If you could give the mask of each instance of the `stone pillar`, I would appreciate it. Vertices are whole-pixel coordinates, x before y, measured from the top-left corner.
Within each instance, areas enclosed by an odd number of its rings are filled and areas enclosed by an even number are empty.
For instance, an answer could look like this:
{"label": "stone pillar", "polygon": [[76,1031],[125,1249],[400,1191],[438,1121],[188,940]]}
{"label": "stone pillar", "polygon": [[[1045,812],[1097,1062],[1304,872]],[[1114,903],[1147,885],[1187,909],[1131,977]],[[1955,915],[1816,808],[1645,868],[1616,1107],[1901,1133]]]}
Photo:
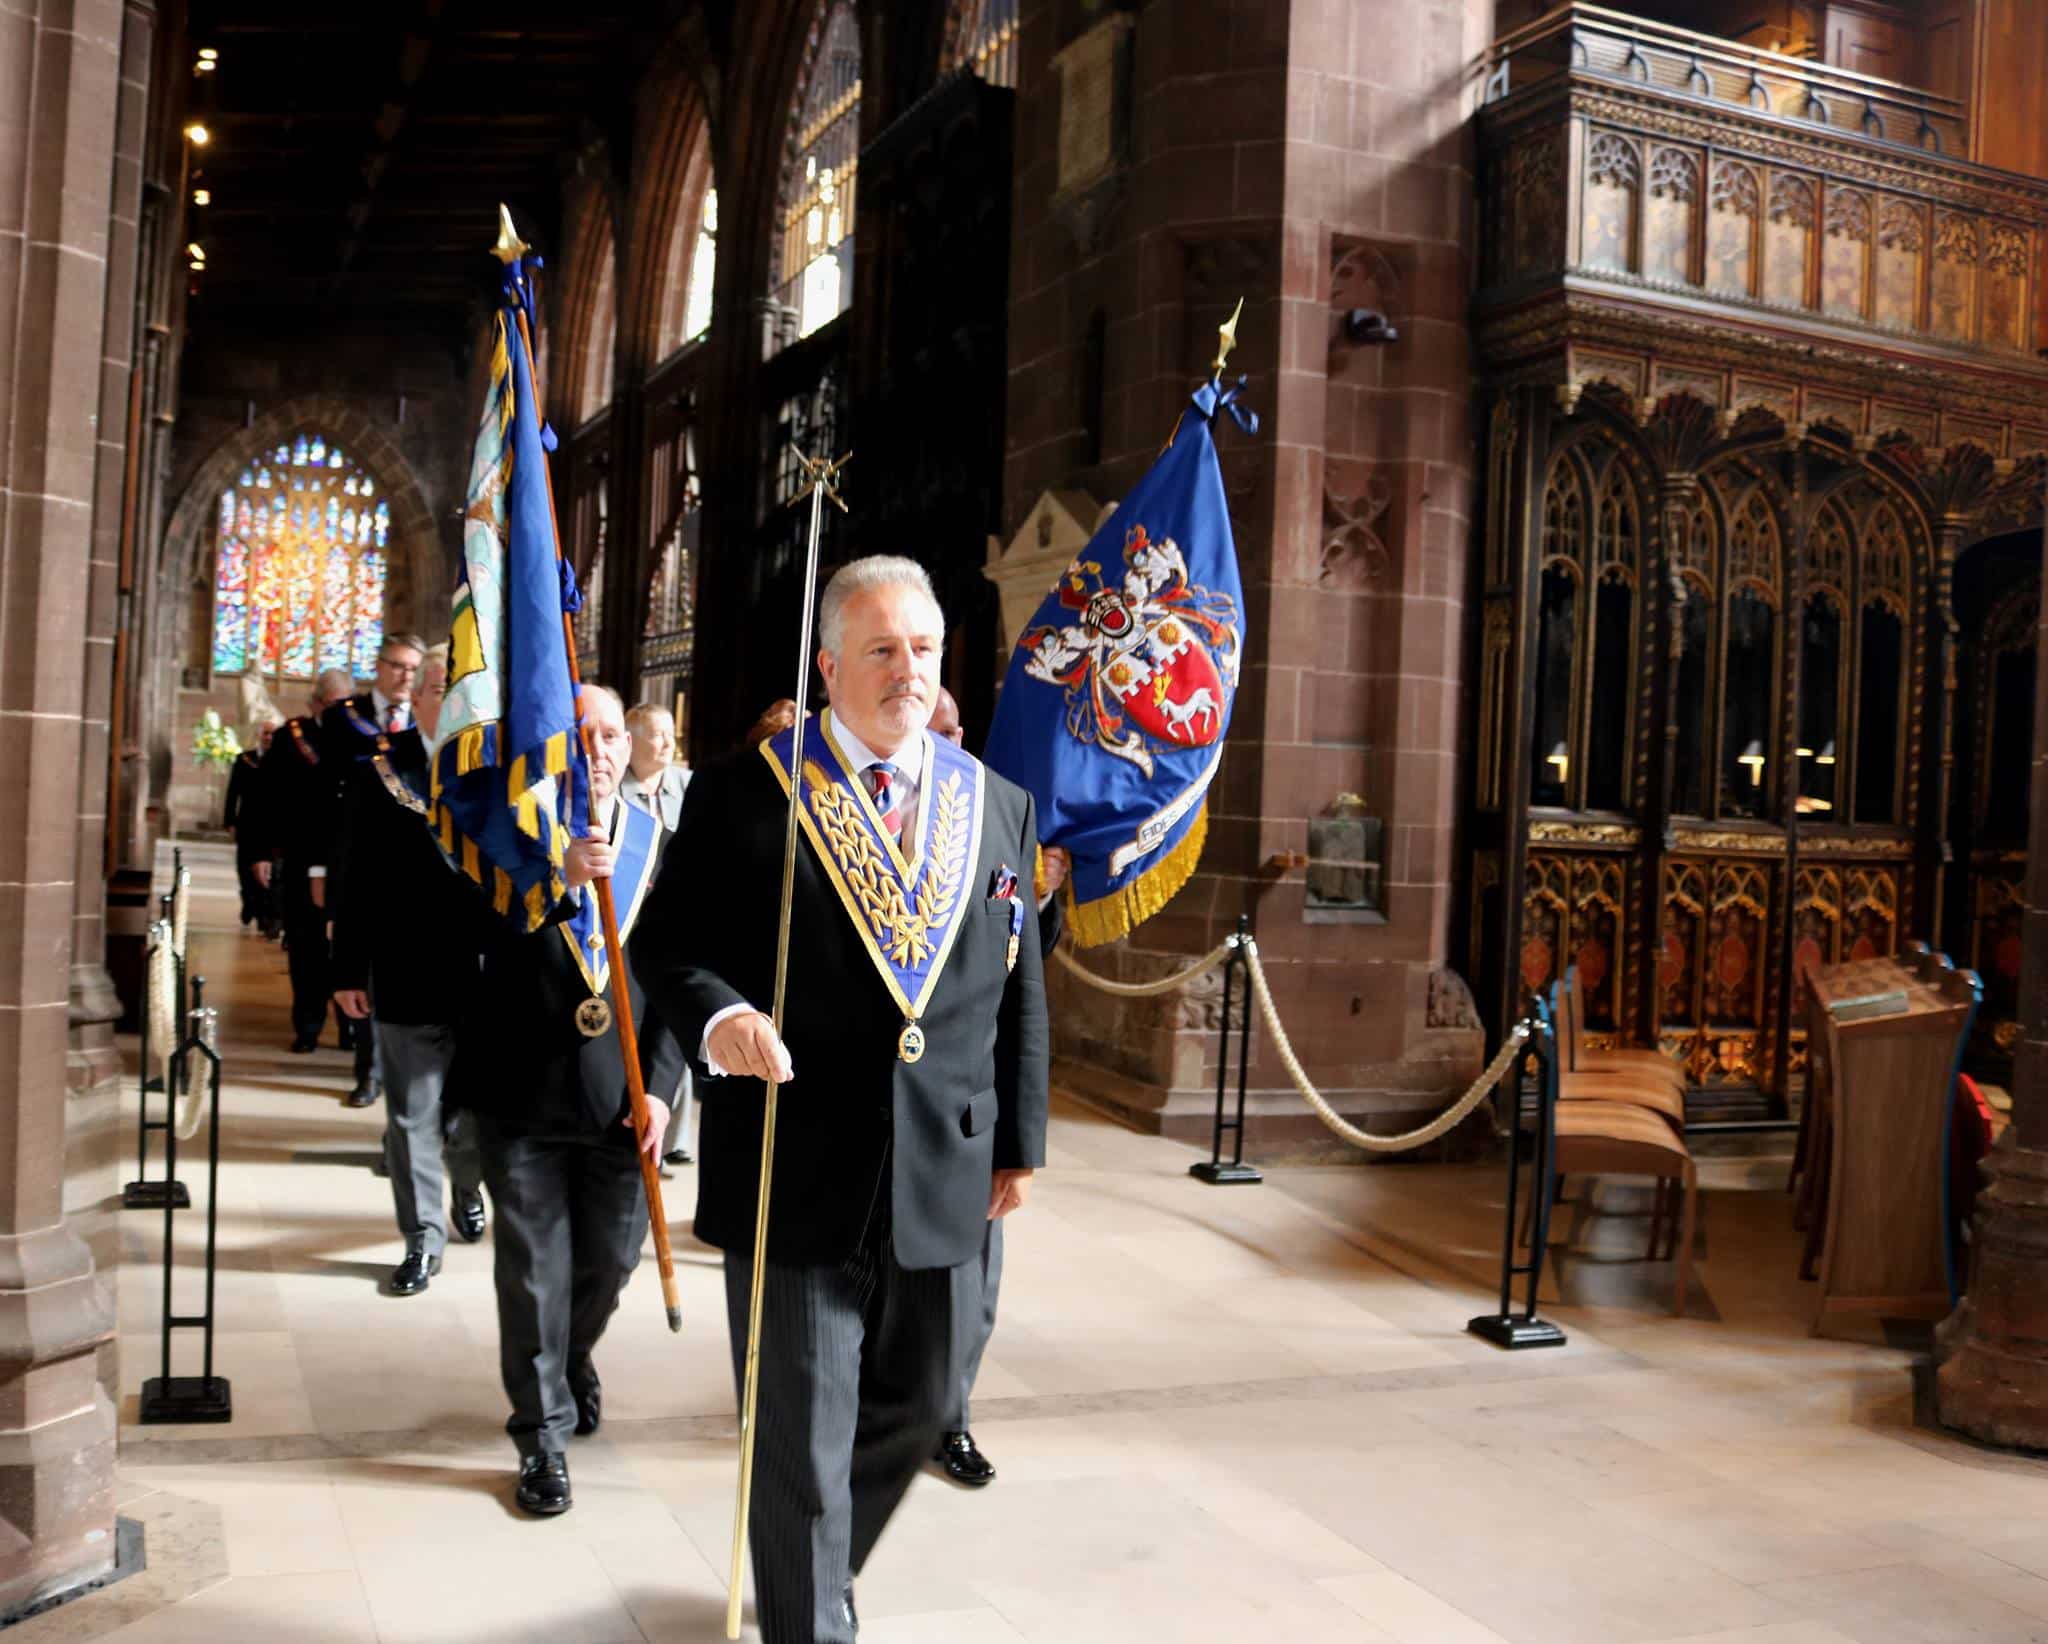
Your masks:
{"label": "stone pillar", "polygon": [[[2048,668],[2038,669],[2020,1008],[2022,1035],[2014,1056],[2012,1125],[1987,1163],[1988,1184],[1979,1196],[1974,1218],[1974,1267],[1962,1305],[1938,1330],[1937,1408],[1943,1423],[1992,1443],[2048,1451]],[[2044,607],[2036,654],[2048,655],[2048,605]]]}
{"label": "stone pillar", "polygon": [[[147,133],[155,9],[144,0],[128,0],[121,43],[119,105],[108,238],[86,622],[82,751],[79,772],[70,1004],[70,1112],[66,1132],[66,1214],[90,1248],[110,1310],[119,1255],[120,1059],[112,1032],[122,1007],[105,962],[109,830],[107,814],[122,532],[130,477],[129,444],[140,407],[135,392],[136,293],[143,154]],[[99,1355],[102,1384],[110,1397],[118,1397],[118,1354],[111,1340]]]}
{"label": "stone pillar", "polygon": [[[1048,2],[1021,6],[1020,103],[1013,210],[1006,530],[1049,489],[1120,499],[1150,463],[1215,349],[1216,327],[1240,295],[1246,303],[1231,371],[1246,371],[1265,428],[1253,439],[1226,425],[1217,436],[1246,595],[1245,668],[1198,873],[1167,908],[1091,963],[1127,979],[1170,972],[1251,915],[1283,1018],[1312,1080],[1346,1113],[1384,1131],[1437,1108],[1479,1070],[1482,1038],[1464,982],[1448,973],[1470,560],[1476,533],[1477,430],[1467,308],[1475,210],[1471,122],[1492,0],[1158,0],[1106,19]],[[1055,1047],[1062,1083],[1151,1127],[1206,1140],[1214,1094],[1215,1012],[1208,997],[1115,1002],[1056,977]],[[1302,868],[1314,825],[1356,795],[1380,829],[1378,906],[1312,905]],[[1248,1120],[1255,1152],[1326,1136],[1257,1034]],[[1127,57],[1084,75],[1104,32],[1128,28]]]}
{"label": "stone pillar", "polygon": [[0,1521],[0,1618],[41,1597],[103,1574],[113,1565],[114,1412],[97,1378],[97,1349],[112,1335],[113,1312],[95,1277],[92,1254],[63,1216],[71,971],[96,451],[117,125],[122,102],[122,0],[31,0],[0,11],[0,361],[0,507],[0,825]]}

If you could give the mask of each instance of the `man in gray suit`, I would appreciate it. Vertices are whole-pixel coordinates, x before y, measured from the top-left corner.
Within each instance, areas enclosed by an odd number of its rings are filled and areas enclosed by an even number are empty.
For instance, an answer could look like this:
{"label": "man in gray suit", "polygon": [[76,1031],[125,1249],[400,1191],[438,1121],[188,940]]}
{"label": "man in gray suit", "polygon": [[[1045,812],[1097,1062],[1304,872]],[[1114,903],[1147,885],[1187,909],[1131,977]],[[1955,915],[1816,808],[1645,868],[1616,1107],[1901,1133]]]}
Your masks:
{"label": "man in gray suit", "polygon": [[[697,1237],[723,1249],[736,1381],[745,1360],[765,1078],[783,1083],[769,1217],[751,1536],[763,1644],[852,1644],[857,1630],[851,1583],[942,1429],[958,1385],[957,1317],[982,1308],[981,1247],[987,1222],[1021,1207],[1045,1151],[1048,1057],[1042,966],[1031,880],[1037,838],[1030,797],[929,731],[945,625],[925,572],[912,560],[877,556],[842,567],[822,598],[819,659],[831,710],[697,775],[632,944],[632,960],[658,1010],[715,1076],[702,1086]],[[791,784],[798,786],[806,838],[797,858],[784,1032],[759,1008],[773,997],[785,810]]]}

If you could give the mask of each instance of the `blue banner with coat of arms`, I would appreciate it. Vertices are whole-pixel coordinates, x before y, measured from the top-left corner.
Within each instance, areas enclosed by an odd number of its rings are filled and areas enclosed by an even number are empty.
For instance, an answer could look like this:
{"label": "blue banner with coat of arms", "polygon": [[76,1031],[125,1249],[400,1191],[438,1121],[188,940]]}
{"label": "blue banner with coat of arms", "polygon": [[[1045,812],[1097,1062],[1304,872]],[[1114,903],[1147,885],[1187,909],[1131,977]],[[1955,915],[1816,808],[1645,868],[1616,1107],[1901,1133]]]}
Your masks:
{"label": "blue banner with coat of arms", "polygon": [[1197,393],[1166,450],[1068,568],[1025,626],[1010,660],[984,756],[988,766],[1034,795],[1041,844],[1065,847],[1071,854],[1067,922],[1083,947],[1115,940],[1164,906],[1194,872],[1206,835],[1206,795],[1218,769],[1240,673],[1243,629],[1241,577],[1210,423],[1225,407],[1253,430],[1257,422],[1231,404],[1236,392],[1211,383]]}

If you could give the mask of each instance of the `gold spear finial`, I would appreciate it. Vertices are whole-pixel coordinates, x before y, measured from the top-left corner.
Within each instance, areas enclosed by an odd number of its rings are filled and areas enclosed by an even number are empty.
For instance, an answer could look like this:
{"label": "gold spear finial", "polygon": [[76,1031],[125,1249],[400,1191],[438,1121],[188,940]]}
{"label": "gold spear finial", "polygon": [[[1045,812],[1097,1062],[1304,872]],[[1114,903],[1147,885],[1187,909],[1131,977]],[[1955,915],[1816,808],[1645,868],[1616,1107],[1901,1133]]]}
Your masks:
{"label": "gold spear finial", "polygon": [[498,240],[490,252],[508,267],[516,263],[531,247],[518,236],[507,206],[501,203]]}
{"label": "gold spear finial", "polygon": [[816,491],[822,491],[824,498],[844,512],[850,511],[839,495],[835,482],[840,471],[853,458],[851,450],[837,459],[809,456],[798,450],[797,457],[810,482],[791,499],[792,504],[808,499]]}
{"label": "gold spear finial", "polygon": [[1228,321],[1219,327],[1219,351],[1212,364],[1213,371],[1219,378],[1225,367],[1230,353],[1236,344],[1236,332],[1245,301],[1240,297]]}

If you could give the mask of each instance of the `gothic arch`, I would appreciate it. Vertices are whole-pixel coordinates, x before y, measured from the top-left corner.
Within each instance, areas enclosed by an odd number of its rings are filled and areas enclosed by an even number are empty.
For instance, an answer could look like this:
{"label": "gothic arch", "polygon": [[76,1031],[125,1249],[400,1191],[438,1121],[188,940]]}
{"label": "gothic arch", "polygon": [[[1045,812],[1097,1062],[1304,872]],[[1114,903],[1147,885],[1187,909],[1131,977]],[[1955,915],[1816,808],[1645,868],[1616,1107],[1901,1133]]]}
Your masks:
{"label": "gothic arch", "polygon": [[[432,641],[446,634],[454,576],[451,545],[445,544],[415,467],[397,442],[350,401],[339,396],[309,395],[282,402],[221,441],[196,467],[171,511],[155,558],[156,597],[149,601],[137,681],[139,702],[134,723],[153,728],[143,752],[153,806],[168,801],[183,754],[172,746],[180,690],[188,663],[200,667],[210,663],[210,650],[188,659],[185,653],[191,635],[210,624],[213,590],[208,548],[219,495],[252,460],[303,430],[317,430],[350,451],[381,487],[392,511],[387,543],[386,631],[415,631]],[[205,603],[208,623],[194,622],[195,602]]]}
{"label": "gothic arch", "polygon": [[620,318],[618,222],[609,190],[599,181],[587,178],[573,188],[565,216],[564,245],[553,311],[554,324],[543,388],[556,425],[565,437],[602,410],[612,400]]}
{"label": "gothic arch", "polygon": [[685,291],[670,288],[678,279],[685,288],[691,273],[691,255],[687,248],[678,272],[671,254],[679,239],[693,249],[705,193],[718,185],[715,136],[705,93],[688,66],[680,64],[662,76],[662,93],[652,100],[656,111],[642,148],[647,161],[637,169],[627,219],[629,228],[618,314],[622,355],[631,370],[642,375],[675,351],[678,341],[668,334],[671,309],[679,309]]}
{"label": "gothic arch", "polygon": [[315,429],[346,447],[377,480],[391,506],[386,627],[430,633],[446,626],[454,573],[415,468],[399,445],[349,401],[336,396],[301,396],[272,408],[221,442],[195,469],[167,522],[159,559],[159,596],[166,611],[187,612],[187,600],[205,579],[207,542],[218,495],[251,460],[303,430]]}

